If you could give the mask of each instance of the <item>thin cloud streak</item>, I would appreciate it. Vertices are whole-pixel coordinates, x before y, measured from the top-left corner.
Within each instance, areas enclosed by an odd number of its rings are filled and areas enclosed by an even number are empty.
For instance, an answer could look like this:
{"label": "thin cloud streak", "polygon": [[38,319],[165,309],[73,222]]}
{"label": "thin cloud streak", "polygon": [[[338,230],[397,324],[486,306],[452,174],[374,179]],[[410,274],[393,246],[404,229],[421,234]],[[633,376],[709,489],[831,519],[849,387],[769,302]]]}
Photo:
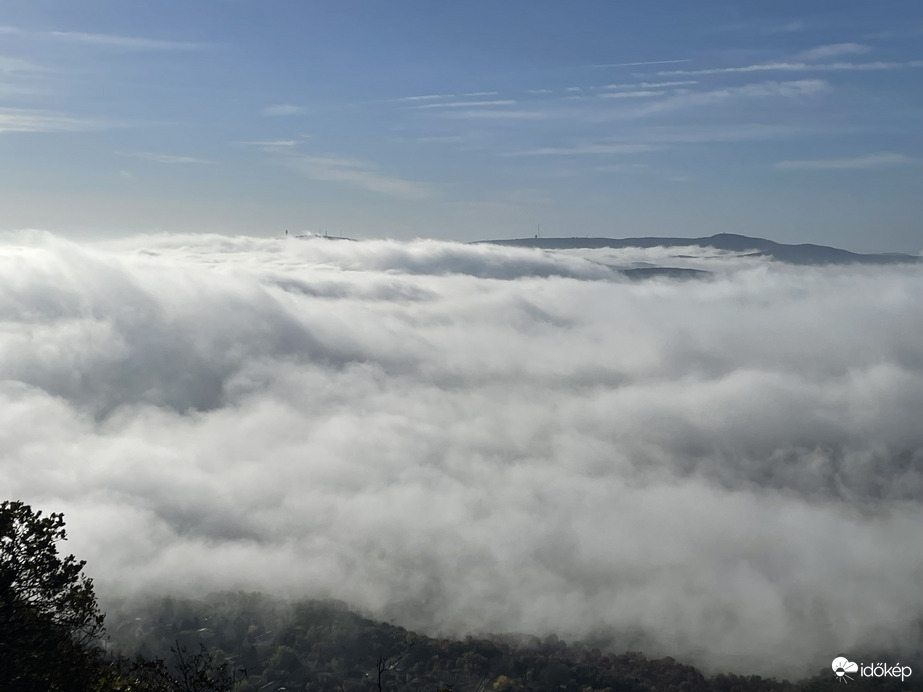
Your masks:
{"label": "thin cloud streak", "polygon": [[775,168],[783,170],[856,170],[875,169],[896,166],[903,166],[918,163],[915,159],[899,153],[878,153],[858,157],[810,160],[797,160],[783,161],[773,164]]}
{"label": "thin cloud streak", "polygon": [[86,118],[51,112],[16,109],[0,108],[0,133],[13,132],[78,132],[100,130],[121,126],[118,122],[110,120]]}
{"label": "thin cloud streak", "polygon": [[19,35],[40,38],[50,38],[56,40],[96,46],[132,50],[149,50],[182,51],[200,50],[207,47],[205,44],[170,40],[153,39],[145,37],[66,31],[32,31],[10,26],[0,27],[0,33],[11,35]]}
{"label": "thin cloud streak", "polygon": [[620,67],[635,66],[643,66],[650,65],[684,63],[691,62],[691,59],[675,59],[673,60],[641,61],[637,62],[614,63],[604,64],[599,64],[588,66],[595,68]]}
{"label": "thin cloud streak", "polygon": [[663,145],[641,144],[607,143],[595,143],[569,147],[545,147],[508,153],[507,156],[566,156],[589,155],[611,155],[644,153],[664,149]]}
{"label": "thin cloud streak", "polygon": [[205,45],[197,43],[154,39],[139,37],[76,32],[50,31],[39,34],[46,35],[57,39],[104,47],[109,47],[133,50],[143,50],[192,51],[204,49]]}
{"label": "thin cloud streak", "polygon": [[475,109],[474,110],[454,111],[448,111],[443,113],[443,117],[462,119],[509,120],[531,120],[555,117],[556,113],[551,111],[540,111],[532,110],[528,111],[518,110],[499,110]]}
{"label": "thin cloud streak", "polygon": [[767,34],[788,33],[796,33],[806,31],[808,27],[807,23],[803,21],[797,20],[781,26],[765,27],[763,29],[763,33]]}
{"label": "thin cloud streak", "polygon": [[650,143],[702,143],[754,141],[810,135],[815,136],[831,134],[831,130],[815,130],[795,127],[787,125],[752,123],[742,123],[742,124],[717,127],[697,126],[666,126],[641,128],[623,138]]}
{"label": "thin cloud streak", "polygon": [[260,111],[261,115],[272,117],[280,117],[300,114],[304,112],[304,107],[288,104],[273,104],[265,107]]}
{"label": "thin cloud streak", "polygon": [[919,60],[907,61],[909,62],[835,63],[811,63],[801,62],[793,63],[787,62],[767,63],[744,66],[695,70],[670,70],[657,72],[657,76],[688,75],[704,75],[746,73],[770,71],[796,72],[815,71],[873,71],[894,70],[923,67],[923,61]]}
{"label": "thin cloud streak", "polygon": [[801,80],[759,82],[736,87],[730,87],[705,91],[691,91],[676,89],[671,93],[655,90],[642,90],[638,92],[609,92],[596,94],[600,98],[626,102],[645,100],[644,106],[625,103],[625,107],[608,109],[551,107],[539,110],[474,109],[458,111],[449,108],[442,116],[461,119],[508,120],[559,119],[575,121],[600,122],[647,116],[692,107],[706,106],[740,99],[761,98],[789,98],[808,97],[828,92],[833,89],[826,81],[818,79],[805,79]]}
{"label": "thin cloud streak", "polygon": [[622,83],[614,83],[603,86],[604,89],[652,89],[693,85],[699,84],[698,80],[677,80],[679,81],[656,82]]}
{"label": "thin cloud streak", "polygon": [[793,59],[799,61],[824,60],[844,55],[866,54],[872,51],[871,47],[863,44],[853,43],[840,43],[820,46],[803,52],[796,55]]}
{"label": "thin cloud streak", "polygon": [[390,100],[394,102],[405,102],[422,101],[445,98],[453,98],[457,95],[453,93],[448,93],[446,94],[433,94],[409,96],[392,99]]}
{"label": "thin cloud streak", "polygon": [[738,99],[761,98],[793,98],[811,96],[831,91],[830,85],[823,80],[813,79],[782,82],[766,82],[701,92],[693,92],[672,96],[660,101],[636,108],[625,114],[635,117],[667,112],[689,107],[712,105]]}
{"label": "thin cloud streak", "polygon": [[35,72],[42,71],[46,69],[31,61],[16,57],[0,56],[0,74],[12,74],[24,72]]}
{"label": "thin cloud streak", "polygon": [[347,158],[326,156],[304,156],[290,155],[279,159],[284,165],[316,181],[339,183],[394,198],[412,200],[421,200],[433,195],[432,187],[425,184],[380,173],[375,166],[365,162]]}
{"label": "thin cloud streak", "polygon": [[508,106],[517,104],[515,100],[505,99],[501,100],[467,101],[429,103],[413,106],[410,108],[419,109],[459,108],[468,107],[499,106]]}
{"label": "thin cloud streak", "polygon": [[643,82],[639,85],[644,89],[660,88],[694,85],[700,83],[696,80],[678,80],[680,81],[656,82],[653,83]]}
{"label": "thin cloud streak", "polygon": [[248,146],[252,146],[271,149],[284,148],[292,148],[297,144],[296,140],[288,139],[277,139],[275,140],[257,140],[247,141],[231,142],[234,144]]}
{"label": "thin cloud streak", "polygon": [[129,151],[118,151],[115,153],[136,158],[162,164],[210,164],[215,162],[197,157],[140,151],[133,152]]}
{"label": "thin cloud streak", "polygon": [[667,92],[660,90],[643,90],[639,91],[632,91],[620,92],[604,93],[597,95],[601,98],[614,99],[626,99],[651,97],[664,95]]}

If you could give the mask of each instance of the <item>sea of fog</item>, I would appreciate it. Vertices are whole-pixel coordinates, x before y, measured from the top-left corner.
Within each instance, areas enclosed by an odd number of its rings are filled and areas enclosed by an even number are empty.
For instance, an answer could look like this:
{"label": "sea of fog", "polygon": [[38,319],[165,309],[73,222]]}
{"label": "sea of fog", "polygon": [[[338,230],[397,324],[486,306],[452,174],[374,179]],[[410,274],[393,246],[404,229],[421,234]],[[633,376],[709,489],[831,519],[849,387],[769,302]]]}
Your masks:
{"label": "sea of fog", "polygon": [[[610,632],[616,649],[637,648],[718,670],[792,677],[825,668],[836,654],[864,651],[920,652],[923,599],[923,266],[797,267],[697,248],[555,252],[457,243],[160,235],[81,245],[38,232],[5,235],[0,247],[0,495],[67,516],[69,551],[84,559],[101,600],[241,588],[288,596],[336,597],[368,612],[429,633],[518,632],[574,639]],[[706,280],[627,280],[613,268],[652,264],[710,270]]]}

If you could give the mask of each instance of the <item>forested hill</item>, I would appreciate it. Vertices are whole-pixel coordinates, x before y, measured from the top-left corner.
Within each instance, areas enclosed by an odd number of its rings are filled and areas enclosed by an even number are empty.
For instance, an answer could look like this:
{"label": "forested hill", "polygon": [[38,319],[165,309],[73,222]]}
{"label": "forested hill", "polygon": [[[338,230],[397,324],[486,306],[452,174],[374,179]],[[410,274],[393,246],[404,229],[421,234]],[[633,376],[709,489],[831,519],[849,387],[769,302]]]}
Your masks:
{"label": "forested hill", "polygon": [[899,264],[922,262],[923,258],[918,256],[896,253],[861,254],[826,246],[811,244],[801,244],[797,245],[778,243],[770,240],[734,234],[723,233],[708,237],[694,238],[666,237],[646,237],[617,239],[609,238],[583,238],[579,237],[561,238],[528,238],[476,241],[482,243],[549,249],[603,248],[648,248],[663,247],[667,248],[695,246],[735,252],[749,252],[792,264],[811,265],[863,263],[870,264]]}
{"label": "forested hill", "polygon": [[[239,672],[235,692],[297,690],[336,690],[342,692],[389,690],[408,692],[526,692],[735,692],[744,690],[779,692],[836,689],[836,677],[827,669],[815,677],[798,683],[730,674],[707,677],[693,667],[668,658],[650,659],[637,652],[615,653],[597,648],[591,643],[566,643],[555,637],[498,636],[457,640],[429,638],[393,625],[363,617],[336,601],[305,601],[292,606],[258,594],[223,593],[198,601],[167,598],[150,604],[147,609],[120,616],[113,613],[110,624],[111,643],[125,654],[170,659],[170,647],[206,648],[218,663],[226,662]],[[908,682],[901,689],[923,690],[923,685]]]}

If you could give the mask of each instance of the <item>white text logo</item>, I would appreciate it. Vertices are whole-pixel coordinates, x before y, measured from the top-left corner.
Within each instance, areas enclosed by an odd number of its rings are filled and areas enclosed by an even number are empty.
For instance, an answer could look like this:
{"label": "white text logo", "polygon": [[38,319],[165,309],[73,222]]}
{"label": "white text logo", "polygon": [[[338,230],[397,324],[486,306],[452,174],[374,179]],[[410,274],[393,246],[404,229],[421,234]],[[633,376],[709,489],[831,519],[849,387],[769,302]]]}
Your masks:
{"label": "white text logo", "polygon": [[846,683],[854,678],[848,675],[857,673],[864,678],[899,678],[903,681],[913,673],[909,666],[902,666],[898,663],[893,665],[882,662],[857,664],[842,656],[839,656],[832,661],[831,667],[839,682]]}

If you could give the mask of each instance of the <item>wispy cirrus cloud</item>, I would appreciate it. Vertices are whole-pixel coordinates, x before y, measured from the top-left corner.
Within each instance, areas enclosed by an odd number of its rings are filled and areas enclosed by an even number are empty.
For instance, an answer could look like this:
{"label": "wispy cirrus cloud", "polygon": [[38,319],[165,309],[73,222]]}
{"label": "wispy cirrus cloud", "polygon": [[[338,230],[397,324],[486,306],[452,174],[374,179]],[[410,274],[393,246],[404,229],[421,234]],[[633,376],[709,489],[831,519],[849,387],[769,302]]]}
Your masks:
{"label": "wispy cirrus cloud", "polygon": [[0,83],[0,97],[31,95],[41,93],[41,90],[28,86],[18,84]]}
{"label": "wispy cirrus cloud", "polygon": [[650,170],[650,165],[645,163],[631,162],[633,163],[620,163],[606,164],[595,166],[593,170],[601,172],[612,173],[629,173]]}
{"label": "wispy cirrus cloud", "polygon": [[44,68],[31,61],[15,57],[0,56],[0,74],[11,74],[25,72],[31,72],[42,71]]}
{"label": "wispy cirrus cloud", "polygon": [[461,135],[434,135],[432,136],[425,136],[415,137],[414,141],[422,143],[459,143],[465,141],[465,137]]}
{"label": "wispy cirrus cloud", "polygon": [[389,100],[396,102],[407,102],[426,101],[445,98],[455,98],[457,94],[451,93],[444,94],[433,94],[417,95],[401,97]]}
{"label": "wispy cirrus cloud", "polygon": [[863,44],[853,43],[840,43],[820,46],[797,54],[794,59],[799,61],[826,60],[845,55],[850,55],[865,54],[872,51],[871,47]]}
{"label": "wispy cirrus cloud", "polygon": [[855,170],[874,169],[908,165],[918,163],[915,159],[899,153],[883,152],[856,157],[807,160],[795,160],[783,161],[773,164],[775,168],[781,170]]}
{"label": "wispy cirrus cloud", "polygon": [[287,149],[295,146],[297,142],[293,139],[277,139],[275,140],[257,140],[233,142],[233,144],[239,145],[260,147],[266,149]]}
{"label": "wispy cirrus cloud", "polygon": [[[639,117],[677,110],[688,107],[712,105],[739,99],[762,98],[792,98],[809,96],[830,91],[832,87],[823,79],[804,79],[787,81],[769,81],[703,91],[691,91],[684,89],[676,89],[672,91],[654,90],[637,90],[633,92],[612,92],[598,93],[599,99],[584,100],[584,106],[564,107],[560,105],[541,108],[446,108],[442,116],[458,119],[477,119],[503,121],[550,119],[572,121],[601,122]],[[591,104],[602,104],[602,98],[609,102],[625,102],[625,106],[617,109],[595,107]]]}
{"label": "wispy cirrus cloud", "polygon": [[911,26],[896,30],[888,30],[873,32],[862,37],[870,40],[889,40],[915,38],[923,36],[923,24],[916,26]]}
{"label": "wispy cirrus cloud", "polygon": [[886,62],[880,61],[863,63],[845,62],[829,63],[785,62],[764,63],[742,66],[703,69],[699,70],[666,70],[657,72],[657,76],[690,75],[704,75],[746,73],[775,71],[784,72],[829,71],[876,71],[923,67],[923,60],[914,60],[905,62]]}
{"label": "wispy cirrus cloud", "polygon": [[698,80],[677,80],[675,81],[647,82],[625,83],[616,83],[605,85],[600,88],[609,90],[630,89],[634,90],[643,89],[657,89],[684,86],[695,85],[699,83]]}
{"label": "wispy cirrus cloud", "polygon": [[204,44],[191,42],[155,39],[143,37],[76,32],[54,31],[39,32],[39,34],[61,40],[87,44],[95,46],[134,50],[178,50],[182,51],[197,50],[204,48]]}
{"label": "wispy cirrus cloud", "polygon": [[656,82],[651,83],[649,82],[644,82],[640,83],[641,87],[646,89],[675,87],[682,86],[695,85],[699,83],[697,80],[680,80],[678,81]]}
{"label": "wispy cirrus cloud", "polygon": [[300,106],[289,104],[274,104],[265,107],[260,111],[261,115],[273,117],[296,115],[304,112],[304,108]]}
{"label": "wispy cirrus cloud", "polygon": [[732,87],[707,91],[692,92],[675,95],[654,103],[646,104],[628,113],[633,116],[641,116],[676,110],[687,107],[717,104],[736,99],[761,98],[790,98],[814,95],[830,91],[831,87],[826,81],[817,79],[780,82],[775,81],[751,84],[738,87]]}
{"label": "wispy cirrus cloud", "polygon": [[526,120],[549,118],[554,116],[555,112],[544,110],[507,110],[493,109],[472,109],[468,110],[458,110],[444,113],[445,117],[460,119]]}
{"label": "wispy cirrus cloud", "polygon": [[806,22],[799,20],[795,20],[784,24],[768,24],[764,22],[754,21],[727,23],[709,27],[707,31],[715,33],[760,33],[765,35],[769,35],[785,33],[794,33],[806,31],[808,27]]}
{"label": "wispy cirrus cloud", "polygon": [[[629,155],[672,149],[674,145],[755,141],[793,137],[799,135],[823,133],[785,125],[773,124],[750,123],[717,127],[709,126],[671,126],[645,127],[599,142],[594,142],[565,147],[542,147],[503,154],[510,157],[529,156]],[[615,164],[626,167],[640,167],[648,164]]]}
{"label": "wispy cirrus cloud", "polygon": [[34,31],[8,26],[0,27],[1,34],[27,36],[31,38],[42,38],[88,45],[105,48],[112,48],[128,50],[141,50],[179,51],[199,50],[205,48],[205,44],[193,42],[157,39],[145,37],[110,34],[64,31]]}
{"label": "wispy cirrus cloud", "polygon": [[603,155],[634,154],[643,153],[664,149],[664,145],[620,143],[603,142],[601,143],[590,143],[567,147],[544,147],[508,153],[507,156],[571,156],[590,155],[594,156]]}
{"label": "wispy cirrus cloud", "polygon": [[814,135],[829,134],[831,130],[816,131],[780,124],[742,123],[737,125],[707,126],[663,126],[642,128],[619,138],[620,141],[646,142],[644,143],[691,144],[754,141],[802,136],[808,134]]}
{"label": "wispy cirrus cloud", "polygon": [[421,105],[411,106],[411,108],[422,109],[455,108],[492,106],[508,106],[517,104],[515,100],[507,99],[499,99],[497,100],[467,101],[441,102],[435,103],[426,103]]}
{"label": "wispy cirrus cloud", "polygon": [[643,98],[663,95],[667,92],[660,90],[639,90],[635,91],[617,91],[598,94],[600,98],[619,99]]}
{"label": "wispy cirrus cloud", "polygon": [[622,67],[635,66],[642,66],[664,64],[686,63],[691,61],[691,59],[671,59],[669,60],[639,61],[631,62],[597,64],[587,66],[594,68]]}
{"label": "wispy cirrus cloud", "polygon": [[121,125],[117,121],[81,117],[52,112],[17,109],[0,108],[0,133],[18,132],[23,133],[58,132],[73,132],[99,130]]}
{"label": "wispy cirrus cloud", "polygon": [[192,156],[168,154],[155,152],[141,151],[117,151],[116,153],[122,155],[162,164],[210,164],[215,162],[210,160]]}
{"label": "wispy cirrus cloud", "polygon": [[796,33],[806,31],[808,27],[807,23],[801,20],[795,20],[782,25],[767,26],[762,29],[762,32],[766,34],[789,33]]}
{"label": "wispy cirrus cloud", "polygon": [[432,196],[432,187],[426,184],[380,173],[376,166],[367,162],[338,156],[317,156],[300,155],[283,157],[280,161],[286,166],[316,181],[340,183],[390,197],[411,200],[418,200]]}

